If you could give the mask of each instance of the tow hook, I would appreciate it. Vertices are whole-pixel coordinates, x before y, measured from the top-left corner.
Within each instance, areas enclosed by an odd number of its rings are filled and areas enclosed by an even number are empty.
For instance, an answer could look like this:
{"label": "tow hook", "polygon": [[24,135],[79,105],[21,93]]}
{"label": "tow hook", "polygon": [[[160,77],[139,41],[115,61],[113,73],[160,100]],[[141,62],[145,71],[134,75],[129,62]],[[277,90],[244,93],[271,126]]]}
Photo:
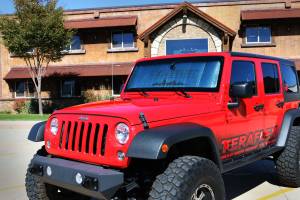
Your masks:
{"label": "tow hook", "polygon": [[33,165],[30,169],[29,167],[29,172],[35,175],[42,176],[43,176],[43,170],[44,172],[43,167],[42,165]]}
{"label": "tow hook", "polygon": [[99,186],[98,182],[99,182],[97,178],[96,178],[85,176],[83,182],[82,181],[82,186],[86,188],[87,189],[95,191],[98,191],[98,184]]}

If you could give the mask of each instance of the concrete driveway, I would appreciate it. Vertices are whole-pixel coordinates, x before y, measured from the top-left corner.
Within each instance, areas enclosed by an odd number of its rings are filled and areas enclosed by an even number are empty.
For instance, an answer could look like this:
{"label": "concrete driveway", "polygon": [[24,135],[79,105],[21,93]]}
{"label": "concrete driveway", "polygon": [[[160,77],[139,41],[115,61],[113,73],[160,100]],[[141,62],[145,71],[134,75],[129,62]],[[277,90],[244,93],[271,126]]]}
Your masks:
{"label": "concrete driveway", "polygon": [[[14,122],[0,121],[0,200],[28,200],[25,191],[24,182],[25,172],[28,164],[34,153],[39,149],[42,144],[37,144],[27,141],[26,137],[31,127],[35,122]],[[273,163],[271,160],[263,160],[237,170],[231,172],[224,175],[224,177],[228,199],[241,200],[300,200],[300,189],[296,189],[286,188],[278,186],[276,179],[276,176]]]}

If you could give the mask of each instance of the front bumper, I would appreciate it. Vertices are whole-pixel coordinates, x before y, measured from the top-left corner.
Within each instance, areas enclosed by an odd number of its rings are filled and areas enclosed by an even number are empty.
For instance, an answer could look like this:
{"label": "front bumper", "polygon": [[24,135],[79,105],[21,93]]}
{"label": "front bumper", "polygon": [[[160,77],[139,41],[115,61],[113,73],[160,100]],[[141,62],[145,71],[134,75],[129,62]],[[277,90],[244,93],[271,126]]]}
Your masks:
{"label": "front bumper", "polygon": [[[82,194],[88,196],[93,197],[97,199],[110,199],[117,191],[124,182],[124,177],[123,173],[115,170],[105,169],[102,167],[78,162],[66,160],[58,158],[50,158],[36,155],[32,160],[32,164],[30,170],[33,174],[41,177],[44,182]],[[77,183],[75,178],[77,173],[81,174],[83,178],[83,182],[80,184]],[[47,167],[51,167],[51,175],[47,174]]]}

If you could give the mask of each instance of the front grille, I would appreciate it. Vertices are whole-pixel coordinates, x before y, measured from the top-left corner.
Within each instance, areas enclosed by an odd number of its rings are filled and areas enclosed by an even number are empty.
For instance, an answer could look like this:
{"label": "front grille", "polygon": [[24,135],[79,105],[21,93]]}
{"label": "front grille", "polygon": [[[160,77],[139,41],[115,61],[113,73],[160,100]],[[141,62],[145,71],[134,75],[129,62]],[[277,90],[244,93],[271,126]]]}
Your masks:
{"label": "front grille", "polygon": [[105,150],[106,140],[108,129],[108,125],[104,124],[82,121],[63,121],[59,133],[59,149],[78,152],[85,153],[92,155],[105,156]]}

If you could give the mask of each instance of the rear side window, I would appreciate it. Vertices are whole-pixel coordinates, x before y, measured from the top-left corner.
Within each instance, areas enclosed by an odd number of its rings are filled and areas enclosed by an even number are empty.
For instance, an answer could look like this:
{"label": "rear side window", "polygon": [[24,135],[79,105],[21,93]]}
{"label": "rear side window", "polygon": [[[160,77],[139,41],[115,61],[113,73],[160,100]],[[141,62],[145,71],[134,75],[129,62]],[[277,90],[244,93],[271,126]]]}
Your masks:
{"label": "rear side window", "polygon": [[281,65],[281,69],[283,80],[284,88],[286,93],[298,93],[298,89],[297,78],[296,72],[292,66],[288,65]]}
{"label": "rear side window", "polygon": [[231,85],[234,84],[245,83],[249,83],[253,85],[253,93],[256,94],[257,94],[256,84],[255,67],[254,63],[250,61],[233,61],[232,65],[231,80]]}
{"label": "rear side window", "polygon": [[262,63],[261,68],[262,66],[263,77],[265,94],[270,94],[279,93],[280,89],[280,84],[278,72],[278,68],[276,64],[268,63]]}

